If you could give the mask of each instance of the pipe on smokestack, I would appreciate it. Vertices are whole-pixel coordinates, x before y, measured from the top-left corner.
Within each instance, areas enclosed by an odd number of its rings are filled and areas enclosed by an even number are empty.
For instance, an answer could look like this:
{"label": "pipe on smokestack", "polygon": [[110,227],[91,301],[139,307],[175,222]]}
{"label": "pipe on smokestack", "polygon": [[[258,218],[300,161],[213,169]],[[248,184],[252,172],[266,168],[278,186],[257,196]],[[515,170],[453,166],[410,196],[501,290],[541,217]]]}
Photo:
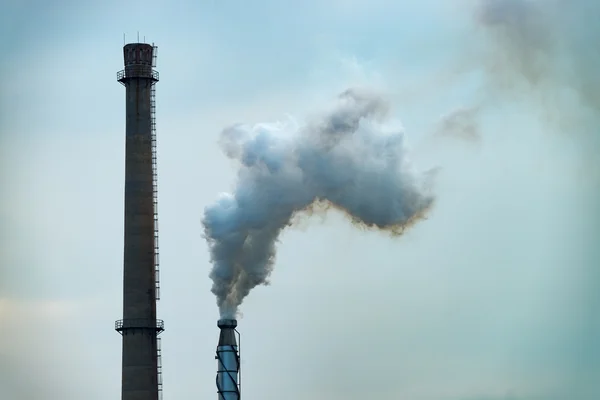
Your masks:
{"label": "pipe on smokestack", "polygon": [[218,393],[218,400],[239,400],[241,396],[240,391],[239,373],[240,371],[240,359],[238,351],[238,343],[236,339],[236,333],[239,335],[236,329],[237,323],[236,319],[219,319],[216,325],[221,329],[215,359],[218,359],[218,367],[217,371],[216,382]]}

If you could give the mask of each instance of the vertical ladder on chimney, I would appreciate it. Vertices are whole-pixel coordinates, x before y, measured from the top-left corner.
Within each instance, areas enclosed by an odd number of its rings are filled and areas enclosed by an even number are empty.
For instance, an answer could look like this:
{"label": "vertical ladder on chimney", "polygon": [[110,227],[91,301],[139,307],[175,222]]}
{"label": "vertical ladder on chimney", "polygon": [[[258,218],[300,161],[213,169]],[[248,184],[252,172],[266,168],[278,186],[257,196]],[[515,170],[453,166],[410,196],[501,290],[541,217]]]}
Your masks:
{"label": "vertical ladder on chimney", "polygon": [[[154,260],[156,300],[160,300],[160,285],[159,262],[158,208],[157,156],[156,114],[156,98],[155,85],[153,84],[151,88],[151,101],[150,105],[151,117],[151,140],[152,162],[153,208],[154,230]],[[156,342],[157,372],[157,380],[158,400],[163,400],[162,359],[161,338],[157,337]],[[157,55],[157,46],[152,44],[153,48],[152,55],[152,68],[156,67]]]}
{"label": "vertical ladder on chimney", "polygon": [[[151,110],[151,137],[152,159],[152,166],[153,204],[154,232],[154,260],[155,278],[156,300],[160,300],[159,250],[158,219],[158,200],[157,173],[157,149],[156,126],[156,116],[155,118],[156,106],[155,85],[152,85],[151,92],[151,102],[150,106]],[[157,57],[155,50],[153,53],[153,58]]]}
{"label": "vertical ladder on chimney", "polygon": [[161,344],[161,338],[157,338],[157,368],[158,396],[158,400],[162,400],[163,387],[162,376]]}

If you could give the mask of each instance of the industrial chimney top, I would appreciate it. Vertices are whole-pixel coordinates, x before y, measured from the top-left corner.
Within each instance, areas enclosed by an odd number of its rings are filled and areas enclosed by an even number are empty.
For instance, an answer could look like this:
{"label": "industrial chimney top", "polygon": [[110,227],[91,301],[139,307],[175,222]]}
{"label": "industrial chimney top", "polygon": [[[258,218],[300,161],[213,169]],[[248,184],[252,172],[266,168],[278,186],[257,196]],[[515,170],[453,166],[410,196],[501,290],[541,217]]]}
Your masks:
{"label": "industrial chimney top", "polygon": [[159,79],[159,73],[153,69],[156,65],[157,51],[157,47],[153,45],[144,43],[131,43],[123,46],[124,60],[125,69],[117,73],[117,80],[124,84],[131,79],[149,79],[153,82],[157,82]]}
{"label": "industrial chimney top", "polygon": [[153,52],[154,48],[151,44],[139,43],[132,43],[125,45],[123,49],[124,53],[124,63],[126,67],[132,65],[146,65],[152,67],[153,65]]}
{"label": "industrial chimney top", "polygon": [[222,329],[232,329],[236,327],[237,327],[237,320],[233,319],[221,319],[217,321],[217,326]]}

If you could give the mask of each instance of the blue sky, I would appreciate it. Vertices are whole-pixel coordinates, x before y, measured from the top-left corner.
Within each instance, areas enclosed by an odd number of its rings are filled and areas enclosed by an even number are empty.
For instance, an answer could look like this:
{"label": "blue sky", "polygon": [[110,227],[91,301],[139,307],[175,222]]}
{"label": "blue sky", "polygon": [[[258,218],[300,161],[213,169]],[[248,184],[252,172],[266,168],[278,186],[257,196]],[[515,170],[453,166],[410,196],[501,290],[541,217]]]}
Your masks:
{"label": "blue sky", "polygon": [[[400,239],[354,229],[340,214],[311,219],[283,233],[271,286],[256,288],[244,303],[240,320],[245,398],[332,399],[484,400],[499,399],[594,399],[598,394],[592,378],[600,375],[599,327],[591,311],[598,307],[597,198],[597,136],[596,103],[573,100],[567,95],[589,76],[580,71],[598,70],[588,44],[598,40],[597,29],[585,29],[599,10],[591,1],[573,0],[565,27],[545,32],[551,40],[567,42],[580,80],[542,68],[542,84],[524,87],[509,46],[488,38],[473,21],[473,1],[309,0],[301,3],[285,1],[184,1],[177,2],[54,2],[7,2],[1,15],[0,182],[2,186],[0,287],[0,384],[9,399],[22,400],[29,392],[35,399],[118,398],[120,390],[121,339],[111,327],[121,317],[124,154],[124,89],[115,79],[122,66],[123,32],[130,43],[139,35],[159,45],[157,107],[162,298],[158,310],[168,329],[163,334],[164,399],[189,399],[216,396],[214,385],[217,307],[210,289],[208,253],[200,225],[203,210],[223,191],[232,190],[237,171],[218,148],[219,132],[230,123],[276,121],[289,113],[300,119],[317,112],[349,85],[369,85],[385,90],[394,103],[394,117],[402,121],[419,167],[442,166],[437,203],[429,218]],[[477,104],[485,111],[478,114],[480,144],[435,134],[441,115]],[[499,73],[507,87],[490,75],[490,60],[498,61],[504,55],[509,61]],[[551,0],[543,17],[552,22],[567,3]],[[559,65],[567,53],[547,47],[547,65]]]}

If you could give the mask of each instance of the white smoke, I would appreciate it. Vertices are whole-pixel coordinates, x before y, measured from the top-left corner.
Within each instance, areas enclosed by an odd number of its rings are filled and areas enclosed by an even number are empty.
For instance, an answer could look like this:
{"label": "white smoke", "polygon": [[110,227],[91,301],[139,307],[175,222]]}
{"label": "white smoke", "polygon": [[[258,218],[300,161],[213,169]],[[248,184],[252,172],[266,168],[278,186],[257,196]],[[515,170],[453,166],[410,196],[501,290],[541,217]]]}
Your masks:
{"label": "white smoke", "polygon": [[222,195],[215,204],[206,209],[203,222],[211,253],[213,288],[222,317],[234,318],[239,306],[252,288],[267,283],[275,261],[277,239],[282,230],[289,225],[297,213],[321,207],[334,207],[343,211],[357,224],[398,234],[415,221],[422,218],[434,201],[428,186],[434,171],[418,172],[412,168],[408,159],[403,131],[386,129],[384,124],[390,107],[386,100],[374,93],[352,89],[340,95],[334,108],[319,118],[301,126],[293,121],[273,124],[236,125],[222,131],[221,144],[226,156],[241,162],[235,193]]}

